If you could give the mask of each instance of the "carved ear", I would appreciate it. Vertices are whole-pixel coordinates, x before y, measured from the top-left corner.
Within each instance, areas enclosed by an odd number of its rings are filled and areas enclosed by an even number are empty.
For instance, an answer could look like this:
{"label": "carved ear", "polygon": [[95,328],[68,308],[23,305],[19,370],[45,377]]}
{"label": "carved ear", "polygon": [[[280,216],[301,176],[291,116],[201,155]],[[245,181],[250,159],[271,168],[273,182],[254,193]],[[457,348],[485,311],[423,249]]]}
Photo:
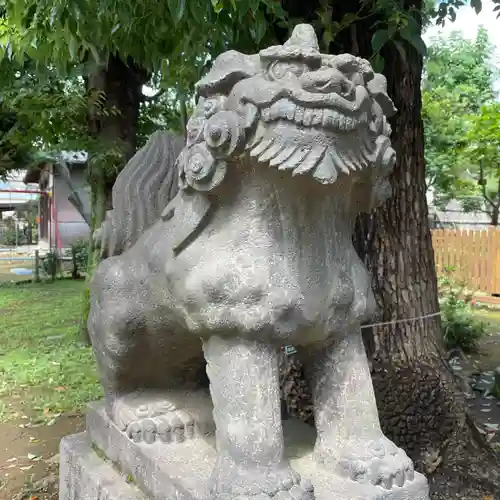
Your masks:
{"label": "carved ear", "polygon": [[387,118],[392,117],[397,111],[397,109],[389,96],[387,92],[387,82],[386,77],[378,73],[374,75],[373,79],[368,82],[367,86],[368,90],[372,96],[379,105]]}
{"label": "carved ear", "polygon": [[199,96],[207,97],[208,95],[219,94],[227,94],[238,81],[254,76],[259,73],[260,67],[260,60],[258,55],[248,55],[232,50],[217,56],[211,69],[196,85],[196,90]]}

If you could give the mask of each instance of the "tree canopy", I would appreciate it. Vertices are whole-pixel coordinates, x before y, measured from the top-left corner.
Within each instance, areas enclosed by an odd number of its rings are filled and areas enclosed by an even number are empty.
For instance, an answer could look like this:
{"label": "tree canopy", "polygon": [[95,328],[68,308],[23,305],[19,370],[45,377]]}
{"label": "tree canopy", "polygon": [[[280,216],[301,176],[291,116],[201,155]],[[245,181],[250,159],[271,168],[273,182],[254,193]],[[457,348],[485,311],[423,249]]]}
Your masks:
{"label": "tree canopy", "polygon": [[478,185],[478,173],[477,160],[469,146],[473,124],[477,122],[476,117],[482,114],[494,102],[496,95],[493,84],[499,72],[491,60],[493,48],[485,29],[481,27],[472,42],[464,38],[460,32],[454,32],[448,37],[434,39],[430,45],[426,62],[422,96],[423,100],[423,115],[425,130],[426,175],[428,187],[432,187],[435,205],[443,207],[452,199],[458,199],[466,210],[481,209],[484,204],[483,191]]}

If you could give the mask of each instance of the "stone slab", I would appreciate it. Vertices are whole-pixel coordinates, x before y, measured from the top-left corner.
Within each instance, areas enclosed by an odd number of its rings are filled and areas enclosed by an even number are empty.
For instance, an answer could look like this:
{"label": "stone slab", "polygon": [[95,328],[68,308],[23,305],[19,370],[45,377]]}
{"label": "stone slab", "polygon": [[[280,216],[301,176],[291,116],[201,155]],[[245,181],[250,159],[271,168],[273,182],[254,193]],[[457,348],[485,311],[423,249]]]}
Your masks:
{"label": "stone slab", "polygon": [[[102,403],[94,403],[89,406],[87,417],[87,431],[92,442],[108,456],[126,474],[130,474],[145,493],[154,500],[206,500],[206,486],[216,459],[214,434],[200,435],[195,439],[179,443],[166,444],[159,441],[152,444],[132,442],[107,416]],[[294,469],[313,483],[317,500],[428,500],[429,496],[427,481],[423,475],[416,473],[414,481],[387,491],[380,486],[364,485],[339,477],[326,471],[313,460],[312,452],[315,439],[315,430],[303,423],[287,419],[284,423],[285,443],[288,457]]]}
{"label": "stone slab", "polygon": [[65,437],[60,443],[60,473],[59,500],[147,500],[146,496],[133,484],[127,483],[125,477],[121,474],[108,462],[99,457],[92,448],[86,432]]}

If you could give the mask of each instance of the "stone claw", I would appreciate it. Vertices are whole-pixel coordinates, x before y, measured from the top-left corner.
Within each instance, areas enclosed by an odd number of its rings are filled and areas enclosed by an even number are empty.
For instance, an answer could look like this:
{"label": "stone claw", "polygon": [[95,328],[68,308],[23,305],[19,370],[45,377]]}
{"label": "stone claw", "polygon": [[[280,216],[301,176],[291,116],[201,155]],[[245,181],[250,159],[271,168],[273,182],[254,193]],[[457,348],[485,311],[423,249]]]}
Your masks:
{"label": "stone claw", "polygon": [[[413,463],[403,450],[386,438],[382,438],[359,443],[349,443],[345,448],[346,452],[336,449],[324,450],[318,454],[320,462],[328,468],[341,475],[359,483],[377,485],[389,490],[395,487],[401,487],[407,482],[413,481],[415,476]],[[332,457],[336,457],[334,462]]]}
{"label": "stone claw", "polygon": [[[314,489],[312,483],[306,479],[302,479],[300,475],[289,466],[283,466],[276,469],[266,470],[244,470],[235,478],[233,474],[231,483],[226,485],[222,482],[214,485],[210,488],[210,496],[215,499],[246,500],[314,500]],[[227,477],[229,476],[219,471],[218,477]],[[235,467],[235,471],[239,469]]]}
{"label": "stone claw", "polygon": [[128,437],[135,442],[143,442],[151,444],[158,440],[166,444],[175,443],[180,443],[195,438],[195,421],[188,413],[180,410],[176,410],[169,413],[152,418],[147,418],[131,422],[127,427],[125,431]]}

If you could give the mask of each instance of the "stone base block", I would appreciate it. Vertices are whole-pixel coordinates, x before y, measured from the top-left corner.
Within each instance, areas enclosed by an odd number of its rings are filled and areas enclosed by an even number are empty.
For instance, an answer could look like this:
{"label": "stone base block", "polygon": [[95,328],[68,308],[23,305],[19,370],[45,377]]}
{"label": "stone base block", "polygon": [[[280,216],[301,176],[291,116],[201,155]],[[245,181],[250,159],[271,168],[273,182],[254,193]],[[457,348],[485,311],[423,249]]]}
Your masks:
{"label": "stone base block", "polygon": [[64,438],[61,442],[60,449],[60,475],[59,500],[147,500],[146,496],[133,484],[129,484],[126,479],[113,465],[99,457],[92,447],[86,433],[81,433]]}
{"label": "stone base block", "polygon": [[[61,445],[61,500],[132,500],[147,498],[151,500],[206,500],[206,486],[214,464],[216,455],[213,434],[197,434],[196,438],[181,442],[164,443],[158,440],[150,444],[131,440],[108,418],[101,403],[94,403],[88,408],[86,442],[82,435],[67,438]],[[429,500],[428,483],[423,475],[417,474],[412,482],[407,482],[404,486],[386,490],[378,486],[359,484],[327,472],[313,460],[312,451],[315,438],[315,430],[300,422],[289,420],[284,422],[285,440],[288,457],[294,469],[313,483],[317,500]],[[115,466],[102,460],[90,446],[91,441]],[[127,484],[126,477],[133,478],[134,486]],[[208,413],[204,412],[204,419]]]}

